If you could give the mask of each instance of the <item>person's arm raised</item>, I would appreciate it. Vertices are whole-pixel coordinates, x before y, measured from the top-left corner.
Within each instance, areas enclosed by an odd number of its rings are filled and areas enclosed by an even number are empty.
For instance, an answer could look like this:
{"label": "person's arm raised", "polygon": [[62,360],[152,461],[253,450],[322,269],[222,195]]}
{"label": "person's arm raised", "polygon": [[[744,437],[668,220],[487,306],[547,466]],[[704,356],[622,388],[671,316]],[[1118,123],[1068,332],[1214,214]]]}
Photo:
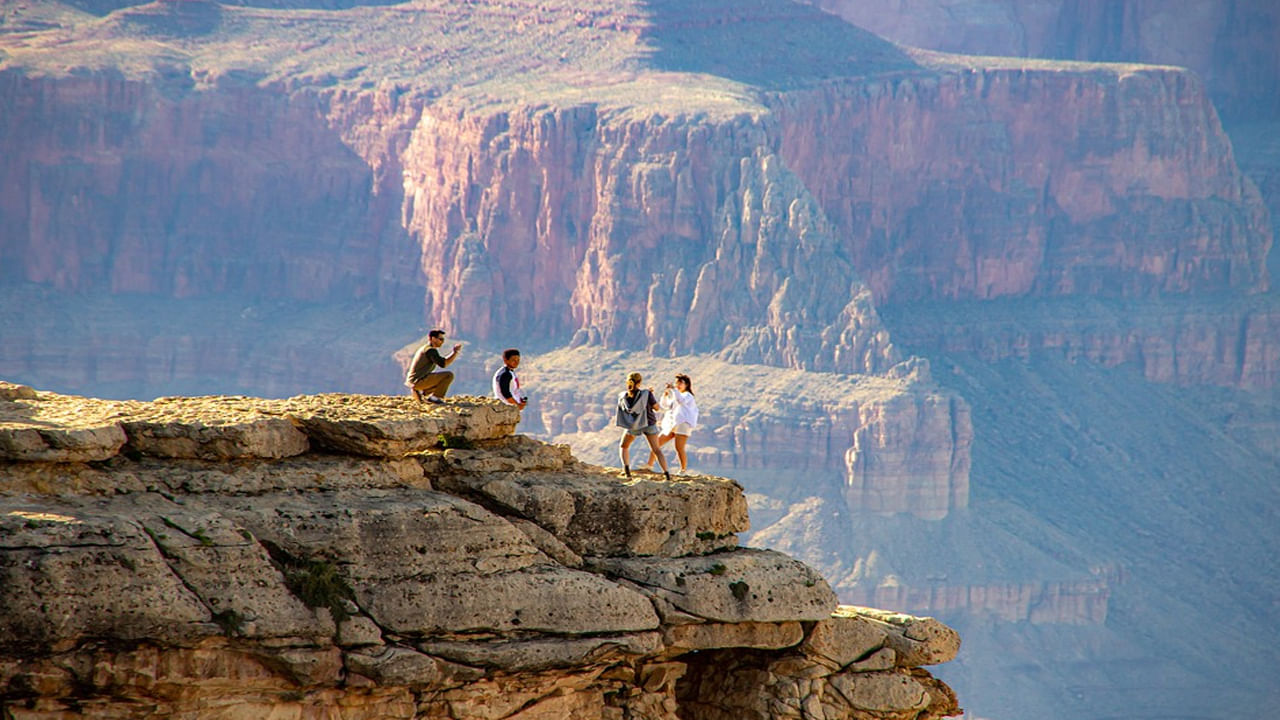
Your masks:
{"label": "person's arm raised", "polygon": [[444,367],[448,367],[456,358],[462,347],[462,343],[456,343],[453,347],[449,355],[442,358],[443,359]]}

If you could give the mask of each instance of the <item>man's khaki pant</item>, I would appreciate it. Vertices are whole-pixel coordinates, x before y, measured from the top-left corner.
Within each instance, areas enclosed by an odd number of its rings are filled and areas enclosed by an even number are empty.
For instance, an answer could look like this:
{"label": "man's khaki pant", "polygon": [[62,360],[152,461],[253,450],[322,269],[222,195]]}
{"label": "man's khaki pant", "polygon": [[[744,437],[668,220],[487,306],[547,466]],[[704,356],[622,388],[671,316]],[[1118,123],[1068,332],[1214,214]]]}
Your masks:
{"label": "man's khaki pant", "polygon": [[440,371],[431,373],[421,380],[415,383],[412,387],[414,391],[443,398],[446,394],[455,375],[450,371]]}

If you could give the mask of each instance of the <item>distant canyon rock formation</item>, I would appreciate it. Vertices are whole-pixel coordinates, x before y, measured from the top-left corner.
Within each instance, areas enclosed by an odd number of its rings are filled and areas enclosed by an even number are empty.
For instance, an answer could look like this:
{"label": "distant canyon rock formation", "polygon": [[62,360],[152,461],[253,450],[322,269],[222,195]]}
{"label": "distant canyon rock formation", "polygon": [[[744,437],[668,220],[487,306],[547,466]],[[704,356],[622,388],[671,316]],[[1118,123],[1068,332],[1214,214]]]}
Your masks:
{"label": "distant canyon rock formation", "polygon": [[469,336],[485,340],[524,335],[670,354],[708,351],[733,360],[804,369],[879,373],[902,359],[874,308],[911,300],[1070,295],[1138,296],[1265,289],[1270,230],[1256,189],[1240,175],[1203,87],[1194,77],[1173,69],[1105,66],[1053,67],[921,55],[887,77],[849,78],[814,88],[762,93],[755,114],[622,113],[592,103],[488,109],[390,87],[355,91],[257,85],[231,73],[203,80],[195,71],[133,77],[111,70],[55,76],[8,67],[0,76],[0,92],[12,108],[0,171],[9,226],[3,247],[5,276],[75,291],[95,288],[186,297],[231,291],[313,300],[351,296],[420,303],[429,322],[465,324]]}
{"label": "distant canyon rock formation", "polygon": [[1274,90],[1280,80],[1280,50],[1274,40],[1280,30],[1280,6],[1266,0],[1227,0],[1219,2],[1170,3],[1157,0],[1042,0],[1034,3],[1011,0],[817,0],[815,4],[885,37],[911,46],[969,54],[1175,65],[1192,69],[1209,85],[1220,113],[1241,120],[1261,120],[1275,117],[1280,101]]}

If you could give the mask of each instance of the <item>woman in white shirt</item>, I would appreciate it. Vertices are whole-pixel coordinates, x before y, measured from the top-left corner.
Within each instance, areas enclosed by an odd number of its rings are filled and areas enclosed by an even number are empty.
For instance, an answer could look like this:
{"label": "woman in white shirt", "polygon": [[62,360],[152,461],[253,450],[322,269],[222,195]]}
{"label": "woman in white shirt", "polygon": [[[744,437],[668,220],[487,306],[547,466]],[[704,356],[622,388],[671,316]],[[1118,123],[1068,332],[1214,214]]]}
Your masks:
{"label": "woman in white shirt", "polygon": [[[688,466],[686,452],[688,438],[698,421],[698,410],[689,376],[684,374],[676,374],[674,385],[668,383],[658,405],[664,412],[659,428],[661,433],[658,438],[658,448],[674,439],[676,451],[681,466],[677,474],[686,474]],[[652,451],[644,469],[651,469],[656,456]]]}

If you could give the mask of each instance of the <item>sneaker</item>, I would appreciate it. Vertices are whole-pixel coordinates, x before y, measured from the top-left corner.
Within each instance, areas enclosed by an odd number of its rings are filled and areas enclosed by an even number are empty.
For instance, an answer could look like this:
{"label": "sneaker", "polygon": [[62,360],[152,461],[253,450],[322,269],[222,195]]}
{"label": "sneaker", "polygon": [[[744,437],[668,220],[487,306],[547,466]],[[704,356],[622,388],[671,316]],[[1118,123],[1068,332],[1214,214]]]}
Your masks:
{"label": "sneaker", "polygon": [[664,470],[663,472],[665,480],[669,482],[671,481],[671,476],[669,472],[669,471]]}
{"label": "sneaker", "polygon": [[627,479],[631,479],[632,477],[631,468],[628,466],[624,466],[624,472]]}
{"label": "sneaker", "polygon": [[675,475],[682,477],[692,475],[692,472],[685,468],[681,468],[676,471]]}
{"label": "sneaker", "polygon": [[444,400],[432,394],[427,396],[425,400],[428,404],[443,404]]}

